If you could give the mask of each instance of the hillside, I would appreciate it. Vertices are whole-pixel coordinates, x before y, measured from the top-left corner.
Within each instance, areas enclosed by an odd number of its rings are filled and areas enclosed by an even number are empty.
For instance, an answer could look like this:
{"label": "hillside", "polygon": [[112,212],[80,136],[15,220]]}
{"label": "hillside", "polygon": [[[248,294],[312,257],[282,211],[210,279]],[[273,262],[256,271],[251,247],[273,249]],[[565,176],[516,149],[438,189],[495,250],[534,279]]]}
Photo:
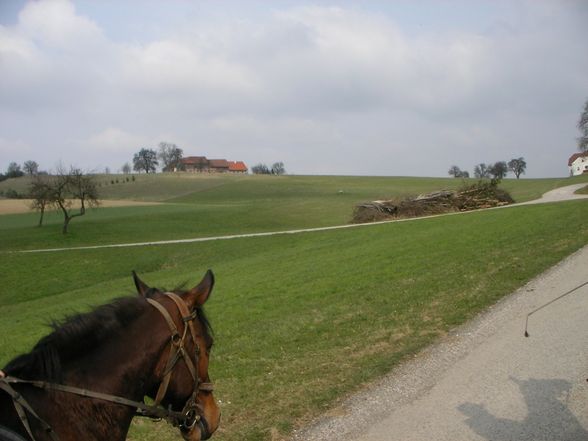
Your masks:
{"label": "hillside", "polygon": [[[284,439],[295,428],[329,408],[343,396],[373,380],[574,251],[588,243],[587,201],[577,201],[527,206],[350,229],[194,243],[20,254],[14,250],[120,243],[288,229],[348,223],[355,201],[376,199],[391,194],[413,194],[461,184],[453,179],[332,177],[178,177],[161,175],[141,177],[132,188],[130,183],[112,185],[104,195],[115,199],[128,198],[166,201],[155,206],[99,208],[74,221],[66,238],[59,231],[60,216],[53,214],[44,228],[36,228],[36,213],[0,216],[0,317],[0,367],[12,357],[28,349],[49,330],[46,323],[135,292],[130,272],[135,269],[147,283],[158,287],[193,286],[209,267],[214,270],[217,282],[207,310],[215,331],[215,343],[210,366],[216,397],[222,401],[223,423],[213,439],[227,441]],[[134,423],[129,439],[139,441],[172,441],[178,433],[163,423],[139,421]],[[515,193],[531,195],[573,180],[506,181]]]}

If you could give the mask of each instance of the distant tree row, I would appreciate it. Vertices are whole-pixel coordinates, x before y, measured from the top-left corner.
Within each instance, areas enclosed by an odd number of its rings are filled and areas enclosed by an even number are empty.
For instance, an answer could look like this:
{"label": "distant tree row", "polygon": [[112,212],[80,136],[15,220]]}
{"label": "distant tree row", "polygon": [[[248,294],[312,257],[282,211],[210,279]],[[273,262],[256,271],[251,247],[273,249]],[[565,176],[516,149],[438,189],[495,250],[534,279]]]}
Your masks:
{"label": "distant tree row", "polygon": [[[183,156],[183,150],[173,143],[165,142],[160,142],[157,150],[148,148],[142,148],[133,156],[133,170],[138,172],[155,173],[161,161],[163,172],[172,171],[180,167]],[[126,162],[122,168],[124,174],[130,173],[130,165]]]}
{"label": "distant tree row", "polygon": [[[32,176],[39,174],[39,166],[37,162],[30,160],[24,162],[22,166],[15,162],[11,162],[8,166],[6,171],[4,174],[0,173],[0,181],[11,178],[17,178],[22,176],[26,174]],[[45,174],[45,172],[40,172]]]}
{"label": "distant tree row", "polygon": [[[155,173],[161,162],[162,171],[167,172],[182,169],[183,150],[175,144],[166,142],[160,142],[157,150],[148,148],[142,148],[133,156],[133,170],[138,172]],[[276,162],[270,167],[265,164],[259,163],[251,168],[252,174],[282,175],[287,173],[283,162]],[[125,163],[122,168],[122,172],[126,174],[130,173],[131,167],[129,163]]]}
{"label": "distant tree row", "polygon": [[[474,177],[479,179],[488,178],[500,180],[506,177],[507,173],[512,172],[518,180],[521,174],[525,173],[527,165],[523,157],[512,159],[508,162],[503,161],[499,161],[493,164],[480,163],[474,167]],[[458,178],[469,178],[470,176],[468,171],[462,171],[458,166],[454,165],[449,169],[448,174]]]}
{"label": "distant tree row", "polygon": [[283,175],[287,173],[283,162],[276,162],[270,168],[266,164],[260,163],[252,167],[251,170],[253,174],[279,175]]}

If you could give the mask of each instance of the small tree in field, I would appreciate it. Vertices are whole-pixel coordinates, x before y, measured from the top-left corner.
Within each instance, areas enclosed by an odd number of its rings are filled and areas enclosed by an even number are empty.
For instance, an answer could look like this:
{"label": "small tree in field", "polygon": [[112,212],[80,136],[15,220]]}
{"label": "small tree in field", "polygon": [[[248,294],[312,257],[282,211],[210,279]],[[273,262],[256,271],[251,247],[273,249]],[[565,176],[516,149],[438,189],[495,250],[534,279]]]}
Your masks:
{"label": "small tree in field", "polygon": [[273,164],[271,168],[271,174],[276,175],[284,175],[286,172],[285,167],[283,162],[277,162]]}
{"label": "small tree in field", "polygon": [[23,176],[24,174],[19,164],[15,162],[11,162],[8,167],[6,172],[6,176],[9,178],[15,178]]}
{"label": "small tree in field", "polygon": [[518,180],[521,174],[525,174],[526,167],[527,165],[523,157],[522,157],[515,159],[511,159],[508,163],[508,169],[515,174],[515,175]]}
{"label": "small tree in field", "polygon": [[479,179],[486,178],[490,177],[490,173],[488,164],[483,163],[479,163],[481,164],[476,165],[474,169],[474,176]]}
{"label": "small tree in field", "polygon": [[[99,205],[97,186],[92,176],[84,174],[81,170],[71,167],[69,173],[59,169],[53,185],[53,202],[61,211],[64,217],[64,221],[62,231],[63,235],[67,233],[69,224],[73,218],[83,216],[86,211],[86,205],[91,207]],[[74,203],[79,204],[79,207],[74,207]]]}
{"label": "small tree in field", "polygon": [[454,165],[449,169],[448,174],[453,176],[456,178],[469,178],[469,172],[467,171],[463,171],[457,166]]}
{"label": "small tree in field", "polygon": [[172,171],[178,167],[181,160],[183,156],[183,152],[181,148],[174,144],[165,142],[160,142],[157,154],[162,163],[162,170],[167,172]]}
{"label": "small tree in field", "polygon": [[262,163],[259,163],[251,168],[252,173],[255,174],[271,174],[271,170],[268,167],[268,166]]}
{"label": "small tree in field", "polygon": [[29,193],[32,200],[30,208],[40,212],[40,216],[38,226],[41,227],[43,223],[44,214],[46,209],[53,205],[53,189],[48,176],[42,176],[36,175],[31,182]]}
{"label": "small tree in field", "polygon": [[121,169],[124,174],[130,174],[131,172],[131,167],[129,163],[127,161],[122,167]]}
{"label": "small tree in field", "polygon": [[499,161],[494,164],[488,168],[488,171],[493,178],[495,180],[499,181],[503,179],[506,175],[508,171],[508,169],[507,165],[505,161]]}
{"label": "small tree in field", "polygon": [[39,169],[38,163],[32,160],[28,160],[23,164],[23,168],[24,172],[31,176],[36,175],[38,172],[38,167]]}
{"label": "small tree in field", "polygon": [[143,148],[133,156],[133,169],[136,171],[145,171],[146,173],[155,172],[158,165],[157,157],[157,153],[151,149]]}

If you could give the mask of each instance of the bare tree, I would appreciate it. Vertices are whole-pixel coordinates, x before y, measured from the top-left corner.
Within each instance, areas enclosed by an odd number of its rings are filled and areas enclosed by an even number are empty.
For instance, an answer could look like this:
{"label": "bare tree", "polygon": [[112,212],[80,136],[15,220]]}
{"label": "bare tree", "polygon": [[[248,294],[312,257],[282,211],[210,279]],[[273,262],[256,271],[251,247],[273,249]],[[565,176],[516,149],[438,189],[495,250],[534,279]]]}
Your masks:
{"label": "bare tree", "polygon": [[183,156],[183,151],[176,144],[164,142],[160,142],[158,148],[157,157],[161,160],[162,164],[162,171],[174,171],[174,169],[178,167],[181,160]]}
{"label": "bare tree", "polygon": [[131,167],[129,163],[127,161],[122,167],[121,169],[124,174],[130,174],[131,172]]}
{"label": "bare tree", "polygon": [[22,172],[21,167],[18,163],[14,162],[11,162],[8,167],[6,172],[6,176],[9,178],[15,178],[20,177],[24,175],[23,170]]}
{"label": "bare tree", "polygon": [[[53,184],[52,193],[53,203],[62,211],[64,218],[62,233],[67,234],[69,224],[73,218],[83,216],[86,211],[86,205],[91,207],[99,205],[97,185],[93,177],[84,173],[79,169],[71,167],[69,172],[65,172],[62,167],[58,171]],[[74,207],[74,203],[79,206]]]}
{"label": "bare tree", "polygon": [[479,163],[481,164],[476,165],[474,169],[474,176],[477,178],[486,178],[490,177],[490,173],[488,164],[483,163]]}
{"label": "bare tree", "polygon": [[583,111],[578,122],[577,126],[581,133],[581,135],[578,139],[578,147],[580,151],[588,151],[588,100],[586,100]]}
{"label": "bare tree", "polygon": [[262,163],[259,163],[251,168],[252,173],[255,174],[271,174],[271,170],[268,167],[268,166]]}
{"label": "bare tree", "polygon": [[283,162],[277,162],[273,164],[271,168],[271,174],[276,175],[282,175],[286,173],[285,167]]}
{"label": "bare tree", "polygon": [[462,170],[457,166],[454,165],[449,169],[448,174],[453,176],[456,178],[469,178],[470,176],[468,171],[464,171]]}
{"label": "bare tree", "polygon": [[143,148],[133,156],[133,169],[137,171],[145,171],[146,173],[155,172],[158,164],[157,157],[157,153],[151,149]]}
{"label": "bare tree", "polygon": [[521,174],[525,174],[527,164],[526,163],[523,157],[522,157],[515,159],[511,159],[508,163],[508,169],[514,173],[518,180]]}
{"label": "bare tree", "polygon": [[31,176],[36,175],[38,172],[38,167],[39,167],[37,162],[32,160],[28,160],[23,164],[23,168],[24,172]]}
{"label": "bare tree", "polygon": [[508,169],[507,165],[505,161],[499,161],[492,165],[488,168],[488,172],[492,175],[493,179],[497,180],[499,181],[505,177],[508,171]]}
{"label": "bare tree", "polygon": [[43,223],[44,214],[46,209],[53,205],[53,190],[49,176],[43,176],[35,175],[29,187],[29,193],[32,200],[30,205],[31,209],[35,210],[40,212],[40,216],[38,226],[41,227]]}

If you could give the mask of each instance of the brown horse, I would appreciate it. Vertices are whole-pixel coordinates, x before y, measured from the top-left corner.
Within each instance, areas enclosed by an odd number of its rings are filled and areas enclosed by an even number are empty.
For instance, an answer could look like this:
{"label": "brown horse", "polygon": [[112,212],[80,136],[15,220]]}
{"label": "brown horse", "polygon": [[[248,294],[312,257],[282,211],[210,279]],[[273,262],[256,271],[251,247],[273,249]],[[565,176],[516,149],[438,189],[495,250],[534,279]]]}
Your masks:
{"label": "brown horse", "polygon": [[[213,343],[210,327],[202,307],[209,297],[214,283],[213,273],[209,270],[200,283],[191,290],[171,293],[148,287],[133,273],[139,296],[122,298],[87,313],[71,317],[61,324],[53,324],[54,331],[40,340],[31,352],[15,358],[3,370],[7,378],[0,378],[0,421],[5,439],[58,440],[112,441],[125,439],[132,419],[137,413],[146,416],[165,418],[178,426],[185,441],[207,440],[217,428],[220,420],[220,411],[213,396],[208,371],[209,356]],[[155,406],[142,403],[145,395],[155,400]]]}

